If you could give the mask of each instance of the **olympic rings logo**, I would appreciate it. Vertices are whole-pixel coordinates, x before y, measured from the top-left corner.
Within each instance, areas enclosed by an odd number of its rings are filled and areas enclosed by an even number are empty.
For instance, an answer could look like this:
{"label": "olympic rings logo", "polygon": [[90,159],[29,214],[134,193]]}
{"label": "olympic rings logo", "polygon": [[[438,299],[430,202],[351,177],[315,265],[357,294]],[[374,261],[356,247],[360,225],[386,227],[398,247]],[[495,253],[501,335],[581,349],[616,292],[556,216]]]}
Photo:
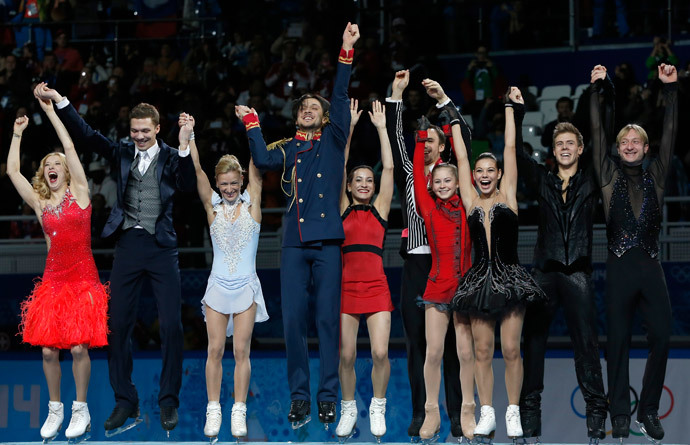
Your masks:
{"label": "olympic rings logo", "polygon": [[[571,408],[576,416],[583,419],[586,419],[586,414],[580,413],[576,407],[574,402],[576,393],[580,391],[580,385],[576,386],[571,394],[570,401]],[[669,416],[673,409],[675,402],[673,392],[664,384],[663,389],[668,393],[670,400],[670,404],[668,410],[664,413],[659,415],[659,419],[663,419]],[[630,390],[632,398],[631,405],[631,417],[636,413],[639,401],[639,397],[636,390],[630,385]],[[643,436],[643,433],[634,432],[631,428],[630,433],[636,436]],[[610,435],[612,431],[608,430],[605,434]]]}

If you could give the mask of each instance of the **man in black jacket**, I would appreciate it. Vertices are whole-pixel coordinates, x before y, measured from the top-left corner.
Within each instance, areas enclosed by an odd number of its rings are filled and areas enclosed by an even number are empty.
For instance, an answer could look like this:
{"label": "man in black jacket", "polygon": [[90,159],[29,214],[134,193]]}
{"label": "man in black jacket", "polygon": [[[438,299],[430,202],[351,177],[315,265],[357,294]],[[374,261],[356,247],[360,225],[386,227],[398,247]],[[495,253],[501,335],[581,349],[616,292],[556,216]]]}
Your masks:
{"label": "man in black jacket", "polygon": [[[521,421],[525,438],[541,436],[541,393],[543,389],[544,359],[550,323],[558,305],[562,305],[573,345],[577,379],[586,404],[588,437],[595,439],[604,439],[607,407],[602,378],[598,347],[596,307],[591,278],[591,266],[593,210],[598,198],[598,189],[590,169],[583,169],[580,160],[584,147],[582,135],[571,123],[563,122],[556,124],[553,134],[553,149],[558,171],[552,172],[537,163],[519,147],[517,151],[520,175],[538,192],[539,206],[539,225],[534,257],[534,277],[549,298],[546,303],[532,306],[527,309],[524,325],[524,377],[520,403]],[[516,127],[520,132],[523,113],[516,109]]]}

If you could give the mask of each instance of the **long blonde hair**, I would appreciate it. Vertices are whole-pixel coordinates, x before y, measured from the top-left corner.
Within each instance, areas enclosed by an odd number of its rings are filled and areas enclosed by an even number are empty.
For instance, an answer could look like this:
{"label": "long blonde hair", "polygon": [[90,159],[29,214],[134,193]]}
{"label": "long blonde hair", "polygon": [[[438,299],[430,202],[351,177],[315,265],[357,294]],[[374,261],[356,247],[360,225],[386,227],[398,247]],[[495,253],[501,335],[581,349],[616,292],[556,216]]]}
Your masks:
{"label": "long blonde hair", "polygon": [[40,198],[46,200],[50,198],[51,192],[47,181],[46,181],[44,172],[46,160],[52,156],[59,156],[64,167],[66,183],[69,185],[71,178],[64,153],[58,152],[52,152],[43,157],[40,162],[39,167],[32,179],[31,183],[34,191],[38,194]]}

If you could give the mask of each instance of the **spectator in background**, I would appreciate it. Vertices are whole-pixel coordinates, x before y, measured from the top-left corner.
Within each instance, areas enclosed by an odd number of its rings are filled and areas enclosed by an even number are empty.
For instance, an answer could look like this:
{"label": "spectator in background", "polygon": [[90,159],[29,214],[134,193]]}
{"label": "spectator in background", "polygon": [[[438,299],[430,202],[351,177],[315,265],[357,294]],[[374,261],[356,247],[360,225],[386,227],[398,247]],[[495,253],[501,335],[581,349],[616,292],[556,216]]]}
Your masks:
{"label": "spectator in background", "polygon": [[160,55],[156,62],[156,67],[155,72],[159,80],[165,83],[169,83],[177,81],[180,75],[181,69],[181,64],[179,60],[172,55],[172,47],[166,43],[161,46]]}
{"label": "spectator in background", "polygon": [[40,81],[45,82],[50,88],[55,88],[57,84],[57,74],[58,76],[57,67],[58,66],[57,57],[51,52],[47,52],[44,57],[38,74]]}
{"label": "spectator in background", "polygon": [[[44,237],[43,230],[39,222],[35,219],[29,220],[19,220],[11,221],[9,239],[39,239]],[[24,216],[35,216],[35,213],[32,207],[23,201],[21,215]]]}
{"label": "spectator in background", "polygon": [[308,66],[303,62],[297,61],[296,57],[298,49],[296,41],[292,40],[286,40],[283,46],[283,56],[281,61],[272,65],[265,77],[265,83],[269,90],[278,100],[273,105],[281,109],[285,101],[293,96],[293,90],[307,90],[310,84],[311,76]]}
{"label": "spectator in background", "polygon": [[557,100],[556,107],[558,114],[556,119],[545,124],[541,138],[541,143],[543,147],[551,147],[553,140],[553,133],[557,124],[563,122],[572,122],[574,117],[574,102],[570,97],[564,96]]}
{"label": "spectator in background", "polygon": [[69,80],[73,81],[82,71],[84,67],[84,63],[78,50],[68,45],[68,40],[65,30],[61,29],[57,31],[55,40],[56,46],[54,53],[58,61],[58,71],[69,74]]}
{"label": "spectator in background", "polygon": [[[98,161],[94,161],[89,164],[89,173],[88,186],[92,199],[92,204],[95,200],[95,196],[99,194],[103,197],[105,207],[111,209],[117,201],[117,184],[110,176],[106,174],[105,168],[102,163]],[[101,230],[95,233],[96,237],[99,237]],[[99,228],[102,229],[103,225]]]}
{"label": "spectator in background", "polygon": [[[0,162],[0,196],[4,197],[0,201],[0,216],[17,215],[22,204],[21,198],[14,187],[7,173],[7,166],[6,162]],[[0,239],[9,238],[10,230],[10,221],[0,221]]]}
{"label": "spectator in background", "polygon": [[480,45],[477,49],[475,58],[469,63],[465,77],[469,81],[472,92],[472,97],[465,97],[467,105],[466,111],[472,113],[474,117],[478,115],[487,98],[493,97],[493,84],[498,75],[497,69],[488,55],[488,48],[484,45]]}
{"label": "spectator in background", "polygon": [[679,61],[677,57],[670,48],[670,42],[663,37],[656,36],[653,40],[653,49],[646,61],[646,65],[648,69],[647,79],[651,80],[657,78],[657,67],[662,64],[674,65],[678,65]]}
{"label": "spectator in background", "polygon": [[38,0],[27,0],[18,2],[18,8],[15,16],[12,22],[25,24],[30,26],[15,27],[14,29],[17,48],[21,48],[26,42],[33,42],[36,46],[37,57],[39,61],[43,60],[46,51],[52,50],[53,46],[52,36],[49,28],[40,24],[48,20],[48,11],[45,3]]}

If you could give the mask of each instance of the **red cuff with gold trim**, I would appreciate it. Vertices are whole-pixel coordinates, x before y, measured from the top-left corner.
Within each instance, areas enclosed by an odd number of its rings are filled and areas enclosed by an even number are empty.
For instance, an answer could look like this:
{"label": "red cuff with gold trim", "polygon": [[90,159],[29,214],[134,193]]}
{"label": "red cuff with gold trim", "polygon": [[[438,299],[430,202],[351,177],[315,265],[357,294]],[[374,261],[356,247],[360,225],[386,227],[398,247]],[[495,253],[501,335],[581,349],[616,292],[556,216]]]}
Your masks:
{"label": "red cuff with gold trim", "polygon": [[341,63],[348,64],[352,64],[353,61],[354,49],[347,51],[342,48],[341,48],[338,60]]}
{"label": "red cuff with gold trim", "polygon": [[245,126],[247,133],[250,129],[257,128],[260,126],[258,117],[259,116],[254,113],[247,113],[242,119],[243,122]]}

